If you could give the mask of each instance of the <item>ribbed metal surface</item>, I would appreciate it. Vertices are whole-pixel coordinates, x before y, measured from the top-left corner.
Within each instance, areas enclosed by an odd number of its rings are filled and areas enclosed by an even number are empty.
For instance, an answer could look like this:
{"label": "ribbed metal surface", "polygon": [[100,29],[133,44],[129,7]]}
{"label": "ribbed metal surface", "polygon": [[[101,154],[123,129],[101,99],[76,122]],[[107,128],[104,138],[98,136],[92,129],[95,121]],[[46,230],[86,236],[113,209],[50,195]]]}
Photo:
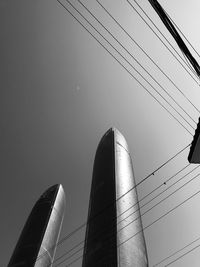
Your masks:
{"label": "ribbed metal surface", "polygon": [[65,194],[63,189],[61,185],[56,185],[49,188],[40,198],[36,203],[31,212],[24,227],[10,261],[7,267],[18,267],[16,266],[25,267],[48,267],[52,266],[52,264],[61,227],[64,215],[65,205]]}

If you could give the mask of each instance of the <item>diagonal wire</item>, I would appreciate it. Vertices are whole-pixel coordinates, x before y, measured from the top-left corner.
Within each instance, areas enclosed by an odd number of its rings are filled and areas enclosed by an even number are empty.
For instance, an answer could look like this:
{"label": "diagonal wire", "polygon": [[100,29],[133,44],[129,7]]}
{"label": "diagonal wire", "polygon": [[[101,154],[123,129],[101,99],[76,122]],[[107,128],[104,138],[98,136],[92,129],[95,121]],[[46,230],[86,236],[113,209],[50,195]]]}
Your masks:
{"label": "diagonal wire", "polygon": [[[124,218],[120,221],[117,223],[121,223],[124,219],[126,219],[132,215],[136,212],[150,203],[165,192],[169,190],[172,187],[182,180],[188,175],[190,174],[198,168],[200,167],[199,164],[198,166],[194,168],[194,169],[190,171],[182,177],[180,178],[172,184],[158,194],[152,198],[147,202],[139,207],[131,213],[126,217]],[[170,196],[176,192],[184,186],[190,182],[194,179],[196,179],[200,174],[199,174],[195,176],[193,176],[195,177],[184,184],[184,185],[177,190],[175,191],[171,194],[156,204],[151,208],[147,210],[147,212],[149,211],[156,206],[162,202]],[[126,210],[126,212],[136,205],[136,204],[140,202],[141,200],[140,201],[135,203],[133,206]],[[172,180],[171,179],[174,175],[168,179],[168,180]],[[141,215],[141,216],[145,214],[146,214],[146,212]],[[178,174],[180,172],[179,170]],[[121,213],[120,216],[122,215]]]}
{"label": "diagonal wire", "polygon": [[[167,91],[152,75],[148,70],[144,67],[143,66],[128,50],[111,32],[107,29],[93,13],[83,4],[81,0],[77,0],[92,17],[104,28],[116,42],[127,52],[132,59],[134,59],[134,60],[152,79],[168,96],[168,97],[172,99],[177,106],[195,123],[196,125],[196,122],[183,108]],[[179,112],[178,113],[193,129],[193,126],[185,120],[185,119]],[[169,104],[168,100],[167,103]],[[176,112],[177,112],[177,111],[175,108]],[[99,31],[98,33],[100,34]],[[156,92],[158,93],[157,90]]]}
{"label": "diagonal wire", "polygon": [[[155,170],[144,178],[138,183],[124,194],[118,198],[111,204],[113,204],[117,201],[122,198],[127,194],[143,183],[145,181],[157,172],[171,161],[180,154],[188,147],[191,145],[189,144],[169,159]],[[81,225],[69,234],[63,237],[58,243],[58,245],[60,245],[68,239],[74,234],[84,227],[91,222],[89,221],[90,222],[86,222]],[[104,212],[104,208],[98,215],[97,216],[103,212]],[[110,205],[109,204],[106,208],[110,207]],[[56,0],[58,1],[60,0]]]}
{"label": "diagonal wire", "polygon": [[[179,154],[185,150],[191,144],[189,144],[170,159],[166,162],[163,164],[153,172],[149,175],[146,177],[131,189],[126,193],[122,196],[119,198],[121,198],[132,190],[137,186],[143,182],[152,175],[165,165]],[[85,226],[88,223],[85,223],[81,225],[72,232],[60,240],[57,245],[59,245],[63,243],[63,242],[74,234]],[[59,3],[73,16],[85,29],[87,31],[104,47],[108,53],[109,53],[113,56],[107,49],[107,48],[102,45],[96,37],[92,35],[89,31],[75,16],[58,0],[56,1]],[[125,68],[122,64],[121,62],[120,62],[116,59],[120,65],[121,65]],[[132,77],[132,74],[127,70],[131,75]],[[139,83],[144,87],[140,82]],[[116,202],[118,200],[117,198]]]}
{"label": "diagonal wire", "polygon": [[180,28],[175,22],[169,15],[166,11],[165,12],[171,21],[175,26],[181,34],[191,47],[195,53],[196,53],[199,58],[200,58],[200,54],[198,52],[186,36],[181,30]]}
{"label": "diagonal wire", "polygon": [[[171,47],[176,53],[185,64],[185,62],[184,60],[178,52],[174,47],[168,40],[164,35],[159,29],[153,21],[144,10],[139,3],[135,0],[133,0],[135,3],[140,9],[154,26],[165,40]],[[152,2],[156,3],[154,2],[156,1],[147,0],[151,3],[150,4],[154,6],[154,4]],[[192,71],[195,75],[195,77],[197,73],[192,70]],[[129,0],[125,0],[129,2],[129,4],[130,4]]]}
{"label": "diagonal wire", "polygon": [[[157,222],[169,214],[176,209],[181,206],[194,197],[198,194],[200,193],[200,190],[198,190],[198,191],[189,197],[187,198],[179,204],[175,206],[175,207],[171,209],[167,212],[151,223],[142,229],[144,230],[148,228],[153,225],[153,224]],[[120,245],[124,244],[126,242],[132,238],[140,232],[137,232],[137,233],[130,237],[122,243]],[[142,231],[141,229],[140,233]]]}
{"label": "diagonal wire", "polygon": [[113,16],[102,4],[99,0],[96,0],[96,1],[103,9],[115,22],[123,31],[134,43],[150,60],[160,71],[173,85],[187,100],[195,109],[199,114],[200,112],[200,111],[190,100],[182,91],[174,82],[159,66],[148,54],[135,40],[125,29]]}
{"label": "diagonal wire", "polygon": [[[145,89],[145,91],[149,93],[154,99],[156,101],[183,127],[186,131],[192,135],[193,135],[175,116],[153,95],[135,76],[113,55],[95,36],[79,21],[63,3],[57,0],[78,22],[82,25],[85,29],[106,51],[122,66],[138,83]],[[69,2],[69,0],[64,0],[69,4],[75,9],[77,13],[81,15],[85,20],[111,47],[128,63],[138,74],[139,75],[154,89],[174,110],[174,107],[160,94],[154,86],[152,86],[150,82],[138,71],[135,68],[117,49],[98,31],[80,12],[80,11],[75,8],[72,3]],[[177,110],[176,112],[181,116],[182,116]],[[191,127],[194,129],[192,126]]]}
{"label": "diagonal wire", "polygon": [[[162,186],[164,185],[162,184],[156,188],[146,195],[140,200],[135,203],[130,207],[120,214],[115,218],[114,219],[118,218],[133,207],[137,205],[143,200],[158,189]],[[55,260],[54,262],[56,262],[71,252],[85,242],[84,241],[84,240],[74,246],[69,250],[56,259]],[[64,260],[57,265],[55,266],[59,266],[59,265],[67,260],[78,253],[78,252],[83,251],[81,250],[85,247],[82,247],[75,252],[69,256]],[[180,170],[175,174],[171,176],[171,177],[166,180],[169,181],[176,176],[182,171],[188,167],[190,165],[188,164]],[[198,168],[200,166],[198,166],[196,167],[185,175],[180,179],[178,181],[182,180],[186,175],[188,175]],[[92,239],[96,238],[99,234],[103,234],[104,232],[104,231],[101,233],[96,233],[96,235],[92,237]],[[122,219],[122,220],[117,222],[118,225],[120,223],[129,217],[130,215],[126,216],[128,217]],[[158,196],[162,194],[164,192],[168,190],[166,189],[157,195],[154,199]],[[144,205],[139,208],[141,208],[147,204],[148,204],[153,200],[152,198],[149,202]],[[134,211],[131,215],[138,211],[139,209],[138,207],[138,209]],[[173,186],[175,184],[174,182]]]}
{"label": "diagonal wire", "polygon": [[[73,14],[60,0],[56,0],[76,21],[95,39],[113,58],[117,60],[116,61],[135,79],[135,77],[129,71],[118,59],[114,57],[111,53],[96,37],[80,22]],[[132,190],[141,184],[156,172],[158,171],[168,163],[190,146],[190,144],[187,145],[187,146],[182,149],[169,159],[154,171],[150,174],[148,175],[144,178],[137,184],[127,192],[119,198],[115,200],[117,201],[127,194]],[[58,245],[62,244],[63,242],[69,238],[74,234],[88,224],[85,222],[69,234],[62,238],[58,243]],[[141,86],[144,87],[139,81],[138,81]]]}
{"label": "diagonal wire", "polygon": [[[188,66],[184,60],[180,55],[176,49],[172,46],[168,40],[164,35],[159,29],[153,21],[144,10],[136,0],[133,0],[140,9],[151,22],[158,31],[168,44],[169,44],[179,57],[186,65],[188,68]],[[149,28],[153,31],[156,36],[160,39],[155,32],[139,13],[133,6],[130,2],[129,0],[126,0],[138,14],[145,22]],[[199,76],[197,74],[194,70],[189,68],[195,76],[199,79]],[[152,3],[151,0],[147,0],[151,3]],[[164,44],[162,41],[162,40],[161,38],[161,42]],[[180,64],[179,60],[178,61]]]}
{"label": "diagonal wire", "polygon": [[163,218],[169,214],[173,211],[177,209],[179,207],[186,203],[186,202],[190,200],[198,194],[200,193],[200,190],[198,190],[198,191],[183,201],[179,204],[175,206],[175,207],[171,209],[167,212],[151,223],[145,227],[141,230],[137,232],[125,240],[126,241],[121,242],[118,246],[120,246],[127,242],[131,239],[135,237],[135,236],[148,228],[154,224],[159,221]]}
{"label": "diagonal wire", "polygon": [[[147,22],[135,8],[130,2],[129,0],[126,0],[128,3],[135,11],[141,18],[144,22],[152,31],[156,36],[163,44],[167,49],[180,64],[190,76],[195,82],[198,86],[199,84],[197,80],[196,80],[186,68],[183,64],[177,57],[169,48],[160,37],[155,31]],[[167,42],[169,42],[166,38],[151,19],[141,7],[138,3],[134,0],[135,4],[136,2],[137,4],[140,8],[153,24],[156,28],[163,36]],[[183,60],[180,56],[176,50],[175,50],[181,59]],[[196,76],[196,73],[193,71],[192,73]],[[183,61],[184,63],[186,62],[184,61]],[[187,67],[189,66],[187,65],[186,65]],[[170,45],[171,47],[171,44]]]}
{"label": "diagonal wire", "polygon": [[200,244],[196,246],[190,250],[186,252],[182,255],[177,258],[166,265],[164,266],[166,267],[170,265],[175,262],[181,258],[182,258],[186,255],[190,253],[196,249],[200,247]]}
{"label": "diagonal wire", "polygon": [[[167,161],[164,163],[153,172],[147,176],[126,193],[119,198],[121,198],[125,195],[127,194],[137,186],[141,184],[143,182],[160,169],[179,154],[185,150],[186,148],[190,146],[190,144],[188,144],[188,145],[171,158]],[[110,55],[114,57],[108,49],[102,44],[100,42],[83,24],[75,17],[67,7],[63,5],[63,3],[59,0],[57,0],[58,3],[76,19],[88,33],[93,36],[93,38],[99,42],[106,50]],[[74,234],[88,224],[85,222],[73,231],[64,237],[58,242],[57,246],[61,244],[66,240],[72,236]],[[119,64],[125,68],[122,64],[121,62],[120,62],[116,59]],[[127,71],[132,75],[128,70]],[[118,199],[114,200],[117,201],[118,201]]]}
{"label": "diagonal wire", "polygon": [[[132,235],[128,238],[122,242],[118,245],[116,246],[119,247],[130,240],[131,239],[133,238],[138,234],[142,232],[150,227],[154,224],[161,220],[161,219],[165,217],[172,212],[187,202],[200,193],[200,190],[198,191],[190,196],[190,197],[187,198],[183,201],[171,209],[155,220],[151,223],[146,226],[145,227],[134,234]],[[75,262],[80,259],[85,255],[83,254],[77,258],[68,264],[67,263],[66,267],[70,266]],[[97,261],[99,262],[95,262],[98,263],[102,261]],[[103,260],[106,258],[104,257],[102,260]],[[59,265],[55,266],[56,267]]]}
{"label": "diagonal wire", "polygon": [[[198,177],[199,177],[200,173],[196,175],[188,181],[174,191],[164,198],[158,202],[154,205],[139,216],[135,218],[135,219],[131,221],[127,224],[118,230],[120,231],[122,230],[137,220],[142,216],[149,212],[150,211],[164,201],[177,192],[185,186],[194,180]],[[121,221],[119,222],[121,222],[129,217],[129,215]]]}
{"label": "diagonal wire", "polygon": [[180,49],[184,54],[187,58],[191,65],[194,69],[199,79],[200,75],[200,67],[198,63],[191,53],[188,48],[184,42],[173,24],[167,14],[163,8],[159,3],[157,0],[148,0],[151,5],[154,9],[164,24],[167,29],[170,33],[176,42]]}
{"label": "diagonal wire", "polygon": [[141,202],[149,196],[160,188],[163,187],[164,183],[165,184],[175,177],[181,172],[189,166],[191,164],[189,164],[187,165],[173,175],[169,178],[163,183],[158,186],[154,189],[139,200],[133,205],[131,205],[131,206],[119,215],[120,216],[122,215],[133,207],[134,207],[135,204],[136,206],[136,204]]}
{"label": "diagonal wire", "polygon": [[162,260],[154,265],[152,266],[155,267],[167,260],[180,252],[189,246],[193,244],[199,240],[200,240],[200,237],[197,238],[180,249],[174,252],[168,256],[166,257]]}

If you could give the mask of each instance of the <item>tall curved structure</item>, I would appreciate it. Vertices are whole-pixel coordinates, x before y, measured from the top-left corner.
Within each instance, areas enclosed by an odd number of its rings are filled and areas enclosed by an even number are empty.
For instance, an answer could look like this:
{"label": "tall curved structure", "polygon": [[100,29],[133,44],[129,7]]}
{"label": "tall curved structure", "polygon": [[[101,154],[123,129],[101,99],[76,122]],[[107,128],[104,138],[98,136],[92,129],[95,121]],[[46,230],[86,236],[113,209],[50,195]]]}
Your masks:
{"label": "tall curved structure", "polygon": [[91,190],[86,233],[83,260],[83,267],[131,267],[148,267],[147,253],[144,236],[135,182],[132,165],[131,158],[126,141],[122,134],[116,128],[111,128],[106,133],[101,140],[98,146],[94,162],[92,183]]}
{"label": "tall curved structure", "polygon": [[26,222],[16,246],[10,261],[7,267],[51,267],[53,262],[55,252],[64,216],[65,204],[65,194],[62,185],[57,184],[51,187],[45,191],[36,203],[33,208]]}

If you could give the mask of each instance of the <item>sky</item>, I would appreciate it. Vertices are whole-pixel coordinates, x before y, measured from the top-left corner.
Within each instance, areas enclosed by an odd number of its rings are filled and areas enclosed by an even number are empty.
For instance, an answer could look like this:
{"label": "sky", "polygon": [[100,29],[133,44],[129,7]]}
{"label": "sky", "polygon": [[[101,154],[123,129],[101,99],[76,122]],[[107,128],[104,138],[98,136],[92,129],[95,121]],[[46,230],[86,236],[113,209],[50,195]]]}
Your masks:
{"label": "sky", "polygon": [[[149,201],[141,211],[146,242],[150,267],[151,267],[200,237],[200,215],[199,208],[200,194],[194,195],[189,201],[185,201],[200,189],[199,177],[189,182],[198,172],[198,168],[188,175],[196,166],[187,162],[189,147],[156,172],[155,170],[177,153],[191,143],[199,116],[200,102],[200,94],[199,81],[185,63],[180,64],[143,21],[126,0],[100,0],[101,3],[178,87],[179,91],[112,19],[96,1],[81,0],[87,7],[113,35],[119,42],[113,39],[109,34],[84,8],[77,0],[70,1],[90,22],[103,35],[101,36],[81,18],[65,0],[62,1],[84,25],[99,41],[95,40],[56,0],[31,1],[27,0],[0,0],[0,31],[1,35],[0,50],[0,174],[0,202],[1,218],[0,236],[1,266],[7,265],[24,224],[35,202],[46,189],[57,182],[62,184],[66,194],[66,211],[60,239],[87,221],[87,215],[93,164],[96,148],[103,134],[112,126],[116,127],[126,138],[132,158],[136,182],[138,183],[148,175],[155,171],[149,178],[138,187],[139,200],[160,185],[160,188],[139,204],[142,205]],[[159,0],[161,4],[200,54],[199,17],[200,3],[196,0]],[[181,56],[179,49],[147,0],[139,0],[140,5]],[[170,265],[174,267],[199,267],[199,257],[200,249],[197,248]],[[56,258],[61,256],[73,246],[84,239],[85,227],[64,242],[57,249]],[[199,240],[159,265],[164,266],[200,244]],[[58,266],[65,266],[80,256],[79,252]],[[177,189],[180,189],[147,213],[146,211]],[[137,5],[135,1],[130,1],[140,14],[144,15]],[[150,203],[150,198],[163,191],[167,190]],[[70,266],[81,267],[81,259]],[[196,59],[200,62],[198,55],[191,50]],[[185,166],[188,166],[176,176],[173,176]],[[172,186],[179,179],[185,175],[184,179]],[[104,38],[108,39],[112,46],[108,44]],[[141,65],[152,75],[146,73]],[[142,86],[133,77],[137,77]],[[180,206],[173,210],[172,209],[183,202]],[[146,78],[145,82],[140,74]],[[120,43],[125,47],[125,52]]]}

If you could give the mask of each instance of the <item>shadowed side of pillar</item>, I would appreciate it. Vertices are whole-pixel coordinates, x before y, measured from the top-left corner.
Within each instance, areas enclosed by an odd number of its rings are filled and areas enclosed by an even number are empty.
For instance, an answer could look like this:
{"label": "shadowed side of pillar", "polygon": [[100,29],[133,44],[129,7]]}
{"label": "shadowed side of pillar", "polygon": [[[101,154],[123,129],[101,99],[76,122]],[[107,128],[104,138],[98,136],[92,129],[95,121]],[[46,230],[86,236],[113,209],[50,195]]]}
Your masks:
{"label": "shadowed side of pillar", "polygon": [[115,179],[114,156],[114,133],[111,128],[103,137],[100,142],[97,149],[93,169],[93,173],[91,190],[88,217],[88,222],[86,232],[85,244],[83,262],[83,267],[97,267],[108,266],[117,267],[117,254],[116,223],[116,214],[115,191]]}

